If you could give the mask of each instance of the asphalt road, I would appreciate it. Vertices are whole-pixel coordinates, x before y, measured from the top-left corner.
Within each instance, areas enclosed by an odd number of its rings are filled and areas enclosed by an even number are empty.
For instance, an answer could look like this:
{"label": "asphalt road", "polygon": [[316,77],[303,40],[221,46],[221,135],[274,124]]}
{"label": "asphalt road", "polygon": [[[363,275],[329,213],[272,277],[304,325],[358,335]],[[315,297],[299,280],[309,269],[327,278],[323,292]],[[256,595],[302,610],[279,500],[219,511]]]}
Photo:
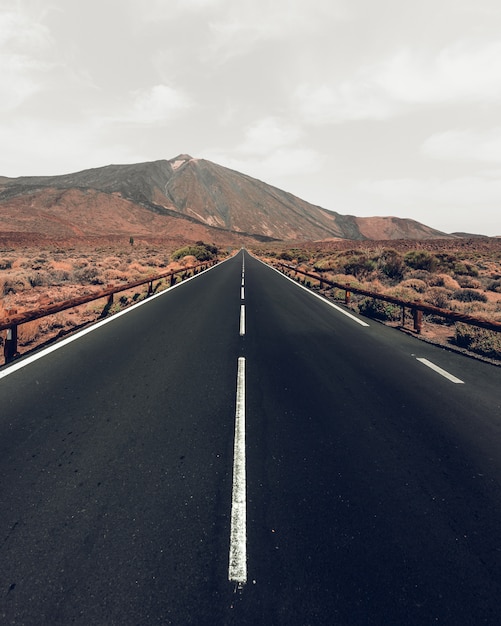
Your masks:
{"label": "asphalt road", "polygon": [[78,337],[32,362],[24,360],[0,370],[0,624],[266,624],[386,624],[501,624],[501,402],[500,369],[429,345],[370,320],[345,315],[247,254],[241,254]]}

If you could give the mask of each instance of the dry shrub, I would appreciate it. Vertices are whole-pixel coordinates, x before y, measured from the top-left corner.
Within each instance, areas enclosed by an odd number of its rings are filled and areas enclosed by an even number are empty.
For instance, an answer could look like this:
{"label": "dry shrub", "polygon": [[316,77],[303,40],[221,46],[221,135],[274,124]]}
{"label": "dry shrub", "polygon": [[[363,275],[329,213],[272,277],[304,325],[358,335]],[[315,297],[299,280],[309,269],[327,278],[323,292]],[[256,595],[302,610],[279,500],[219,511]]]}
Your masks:
{"label": "dry shrub", "polygon": [[118,257],[114,256],[109,256],[111,257],[106,257],[102,262],[101,264],[106,267],[109,268],[118,268],[121,263],[121,261]]}
{"label": "dry shrub", "polygon": [[133,274],[145,274],[149,273],[149,268],[137,262],[131,262],[128,268],[128,271]]}
{"label": "dry shrub", "polygon": [[433,306],[441,308],[449,308],[450,291],[443,287],[430,287],[424,295],[424,300]]}
{"label": "dry shrub", "polygon": [[388,295],[395,297],[407,302],[413,302],[422,301],[422,298],[414,289],[406,287],[401,284],[387,290]]}
{"label": "dry shrub", "polygon": [[121,271],[117,269],[108,269],[103,272],[102,276],[105,283],[112,281],[116,281],[125,282],[129,280],[129,277],[126,272]]}
{"label": "dry shrub", "polygon": [[460,288],[460,284],[453,277],[448,274],[436,274],[431,277],[429,281],[429,285],[432,286],[443,287],[451,291],[456,290]]}
{"label": "dry shrub", "polygon": [[400,287],[411,289],[418,293],[423,293],[427,290],[428,286],[426,282],[420,279],[416,278],[410,278],[399,283]]}
{"label": "dry shrub", "polygon": [[28,345],[32,343],[40,337],[42,331],[41,329],[43,320],[36,320],[20,325],[18,328],[18,343],[23,346]]}
{"label": "dry shrub", "polygon": [[184,267],[196,264],[198,262],[195,256],[193,255],[187,255],[182,258],[179,261],[182,267]]}
{"label": "dry shrub", "polygon": [[416,279],[424,281],[428,286],[433,279],[433,274],[425,270],[412,270],[414,271],[409,271],[406,275],[408,280],[409,279]]}
{"label": "dry shrub", "polygon": [[459,288],[482,289],[483,287],[481,281],[475,278],[465,275],[467,276],[458,276],[457,279],[458,286]]}
{"label": "dry shrub", "polygon": [[27,289],[29,284],[26,278],[21,275],[23,274],[15,274],[3,280],[2,292],[0,292],[0,296],[6,296],[10,294],[15,294],[23,292]]}
{"label": "dry shrub", "polygon": [[59,261],[53,260],[50,265],[50,268],[55,271],[59,271],[72,272],[73,268],[73,264],[71,262],[67,261]]}
{"label": "dry shrub", "polygon": [[487,298],[486,294],[480,291],[473,289],[460,289],[452,293],[452,298],[461,302],[487,302]]}
{"label": "dry shrub", "polygon": [[454,338],[456,345],[491,358],[501,359],[501,333],[461,323],[457,323]]}

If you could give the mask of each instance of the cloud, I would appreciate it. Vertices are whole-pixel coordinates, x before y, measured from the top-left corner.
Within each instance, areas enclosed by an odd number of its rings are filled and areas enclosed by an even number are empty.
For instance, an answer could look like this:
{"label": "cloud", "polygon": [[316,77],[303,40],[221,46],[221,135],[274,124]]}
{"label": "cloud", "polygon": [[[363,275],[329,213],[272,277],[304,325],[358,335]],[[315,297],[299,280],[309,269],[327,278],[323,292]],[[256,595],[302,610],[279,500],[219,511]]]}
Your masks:
{"label": "cloud", "polygon": [[149,0],[148,4],[145,4],[144,0],[129,0],[132,15],[138,16],[139,19],[145,22],[171,21],[177,19],[183,15],[192,15],[198,13],[203,13],[209,10],[213,11],[219,7],[226,4],[227,0],[169,0],[168,4],[163,0]]}
{"label": "cloud", "polygon": [[398,202],[402,206],[421,207],[423,202],[434,205],[459,206],[486,206],[499,208],[499,200],[501,196],[501,178],[495,179],[488,179],[482,176],[466,176],[445,180],[436,178],[428,179],[419,179],[409,178],[368,181],[361,183],[361,188],[372,194],[376,194],[392,202]]}
{"label": "cloud", "polygon": [[206,151],[203,156],[208,159],[230,168],[279,186],[283,184],[287,186],[287,181],[299,175],[316,172],[322,167],[323,157],[319,152],[306,146],[297,145],[303,134],[302,129],[278,117],[268,116],[256,120],[245,129],[242,141],[229,151]]}
{"label": "cloud", "polygon": [[102,126],[95,120],[88,120],[81,124],[54,123],[47,125],[41,120],[20,117],[15,123],[8,125],[0,125],[0,175],[11,176],[18,176],[20,171],[25,175],[55,175],[72,172],[89,167],[96,167],[114,162],[141,162],[143,155],[136,154],[133,148],[121,139],[115,140],[106,135]]}
{"label": "cloud", "polygon": [[452,130],[435,134],[428,138],[421,146],[421,151],[424,155],[435,158],[449,160],[474,160],[488,162],[501,162],[501,126],[485,131],[463,130]]}
{"label": "cloud", "polygon": [[299,84],[293,95],[292,106],[304,121],[312,124],[341,123],[345,121],[366,119],[383,120],[425,107],[461,104],[495,104],[501,102],[501,40],[481,43],[458,42],[444,48],[435,54],[421,52],[417,50],[404,49],[381,61],[360,67],[348,80],[327,81],[317,84],[305,83]]}
{"label": "cloud", "polygon": [[382,120],[387,119],[397,112],[397,107],[387,95],[372,82],[361,77],[364,72],[360,72],[357,80],[343,82],[337,85],[322,84],[315,86],[308,84],[302,84],[296,90],[294,96],[294,107],[304,122],[309,124],[342,123],[346,121],[367,119]]}
{"label": "cloud", "polygon": [[257,45],[263,42],[291,40],[296,36],[304,37],[330,27],[333,20],[342,20],[351,15],[348,3],[343,0],[311,0],[306,4],[301,0],[275,0],[271,3],[267,0],[241,0],[237,3],[227,0],[224,10],[213,17],[209,23],[211,34],[211,50],[221,61],[250,52]]}
{"label": "cloud", "polygon": [[35,21],[27,14],[19,10],[0,11],[0,111],[4,113],[15,109],[29,98],[42,89],[46,73],[54,65],[44,58],[50,53],[52,41],[48,29]]}
{"label": "cloud", "polygon": [[401,51],[381,66],[375,77],[375,82],[388,93],[390,97],[402,103],[423,104],[461,101],[472,102],[499,101],[501,97],[501,40],[482,43],[458,42],[443,49],[435,56],[413,53],[409,50]]}
{"label": "cloud", "polygon": [[259,120],[247,128],[243,143],[237,148],[239,152],[246,154],[261,155],[265,155],[277,149],[294,143],[301,137],[302,133],[299,128],[285,124],[279,119],[272,117],[267,117]]}
{"label": "cloud", "polygon": [[262,157],[255,155],[244,155],[233,152],[207,151],[202,151],[201,156],[207,159],[234,170],[241,172],[279,187],[283,184],[287,185],[286,181],[301,175],[317,172],[323,165],[323,156],[313,149],[297,147],[290,148],[280,148]]}
{"label": "cloud", "polygon": [[411,178],[372,180],[365,180],[358,185],[358,189],[372,206],[379,206],[387,214],[411,217],[447,232],[461,231],[470,232],[481,232],[488,235],[501,235],[501,229],[499,225],[499,200],[501,196],[501,177],[478,175],[452,178],[444,180],[437,178],[425,179]]}
{"label": "cloud", "polygon": [[183,92],[168,85],[163,84],[159,84],[149,88],[133,91],[131,94],[131,104],[127,109],[115,117],[111,117],[110,121],[133,124],[144,125],[152,125],[159,124],[170,121],[174,119],[190,108],[193,104],[190,98]]}

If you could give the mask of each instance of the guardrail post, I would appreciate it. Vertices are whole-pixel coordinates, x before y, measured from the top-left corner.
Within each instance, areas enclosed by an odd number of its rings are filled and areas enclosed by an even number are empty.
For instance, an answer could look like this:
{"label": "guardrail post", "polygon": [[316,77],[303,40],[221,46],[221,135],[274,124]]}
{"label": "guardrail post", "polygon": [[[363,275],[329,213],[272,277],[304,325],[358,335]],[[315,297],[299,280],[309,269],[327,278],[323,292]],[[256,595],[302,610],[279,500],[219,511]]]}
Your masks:
{"label": "guardrail post", "polygon": [[405,306],[402,306],[401,309],[401,326],[404,327],[405,327],[405,322],[406,310]]}
{"label": "guardrail post", "polygon": [[11,362],[18,354],[17,345],[18,333],[18,329],[17,325],[14,325],[8,329],[4,345],[4,355],[5,363]]}
{"label": "guardrail post", "polygon": [[351,294],[351,293],[347,288],[345,291],[345,304],[348,305],[350,304]]}
{"label": "guardrail post", "polygon": [[419,334],[420,332],[421,334],[423,313],[421,310],[414,308],[412,311],[413,315],[414,327],[415,332]]}
{"label": "guardrail post", "polygon": [[173,286],[176,282],[176,276],[173,274],[171,274],[170,279],[170,286]]}
{"label": "guardrail post", "polygon": [[153,281],[150,281],[148,284],[148,286],[147,297],[151,296],[153,292]]}

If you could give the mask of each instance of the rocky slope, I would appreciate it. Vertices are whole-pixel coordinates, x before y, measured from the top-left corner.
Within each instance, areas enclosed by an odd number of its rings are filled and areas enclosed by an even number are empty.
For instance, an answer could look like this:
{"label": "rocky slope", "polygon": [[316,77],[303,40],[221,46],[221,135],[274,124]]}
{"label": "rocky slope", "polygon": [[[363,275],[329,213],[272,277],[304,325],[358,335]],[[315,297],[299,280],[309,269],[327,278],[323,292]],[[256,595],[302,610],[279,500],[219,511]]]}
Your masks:
{"label": "rocky slope", "polygon": [[179,155],[173,159],[130,165],[111,165],[60,176],[40,177],[0,178],[0,233],[12,232],[35,233],[57,238],[108,235],[173,237],[182,235],[187,239],[222,239],[226,236],[248,237],[260,240],[317,240],[333,238],[352,239],[422,239],[445,237],[442,233],[414,221],[391,217],[363,218],[342,215],[311,204],[291,194],[246,175],[205,160]]}

